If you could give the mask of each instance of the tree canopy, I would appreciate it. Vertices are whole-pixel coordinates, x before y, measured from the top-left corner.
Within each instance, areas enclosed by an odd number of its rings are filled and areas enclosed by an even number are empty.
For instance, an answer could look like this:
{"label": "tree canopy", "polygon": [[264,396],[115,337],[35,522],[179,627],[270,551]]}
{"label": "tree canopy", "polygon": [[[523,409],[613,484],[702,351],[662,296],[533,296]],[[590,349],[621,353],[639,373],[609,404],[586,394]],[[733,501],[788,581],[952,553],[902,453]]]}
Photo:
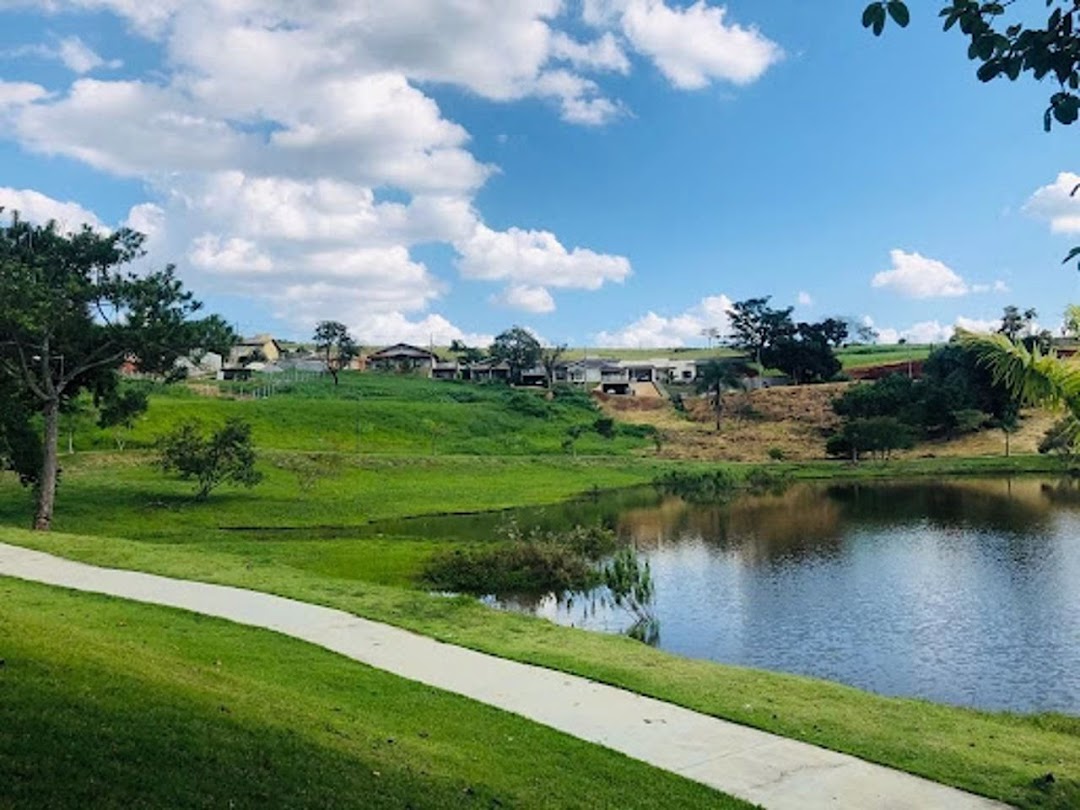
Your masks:
{"label": "tree canopy", "polygon": [[[976,73],[979,80],[987,82],[1004,77],[1012,81],[1027,73],[1038,82],[1048,77],[1055,81],[1057,88],[1051,95],[1043,117],[1044,128],[1049,131],[1054,121],[1066,125],[1074,123],[1080,115],[1080,6],[1080,0],[1044,0],[1047,17],[1044,25],[1028,24],[1028,16],[1005,20],[1008,13],[1017,11],[1016,7],[1030,8],[1032,4],[1006,0],[1002,2],[977,2],[973,0],[952,0],[938,11],[938,15],[943,21],[944,30],[958,29],[969,41],[967,58],[980,63]],[[880,36],[889,19],[901,27],[906,27],[911,19],[907,4],[901,0],[874,0],[864,9],[862,23]]]}
{"label": "tree canopy", "polygon": [[759,365],[762,363],[762,353],[779,340],[794,335],[797,328],[791,318],[793,307],[782,309],[774,309],[769,306],[770,296],[752,298],[734,303],[729,311],[731,335],[730,342],[732,346],[750,354]]}
{"label": "tree canopy", "polygon": [[313,339],[317,351],[321,356],[325,368],[332,376],[336,386],[339,381],[339,375],[360,352],[359,346],[351,336],[346,326],[340,322],[327,320],[319,322],[314,332]]}
{"label": "tree canopy", "polygon": [[[89,391],[99,405],[118,398],[118,369],[125,363],[136,371],[170,380],[182,375],[176,361],[198,350],[226,351],[234,336],[220,318],[194,319],[201,306],[181,285],[172,266],[140,275],[120,269],[142,255],[143,236],[126,228],[105,235],[86,227],[75,233],[63,233],[54,221],[43,226],[26,222],[16,215],[0,231],[0,390],[6,415],[0,452],[25,482],[34,482],[38,496],[34,527],[47,530],[51,524],[58,474],[57,442],[60,412],[83,391]],[[27,414],[40,412],[44,425],[38,441],[40,453],[31,452],[25,445],[27,432],[33,430]]]}
{"label": "tree canopy", "polygon": [[511,377],[515,383],[520,382],[523,371],[536,367],[540,361],[542,348],[540,343],[532,333],[520,326],[514,326],[495,337],[489,351],[490,356],[497,361],[506,361],[510,367]]}

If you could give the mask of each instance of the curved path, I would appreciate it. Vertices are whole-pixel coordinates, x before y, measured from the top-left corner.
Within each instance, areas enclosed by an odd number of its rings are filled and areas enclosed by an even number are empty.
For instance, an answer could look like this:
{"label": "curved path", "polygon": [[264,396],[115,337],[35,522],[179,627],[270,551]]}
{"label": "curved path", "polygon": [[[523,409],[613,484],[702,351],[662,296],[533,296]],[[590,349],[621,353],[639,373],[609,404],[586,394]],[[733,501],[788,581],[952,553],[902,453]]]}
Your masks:
{"label": "curved path", "polygon": [[315,644],[370,666],[492,705],[771,809],[849,808],[853,810],[949,808],[986,810],[1004,805],[923,779],[848,756],[725,721],[578,677],[469,650],[340,611],[253,591],[82,564],[24,548],[0,543],[0,575],[186,610],[273,631]]}

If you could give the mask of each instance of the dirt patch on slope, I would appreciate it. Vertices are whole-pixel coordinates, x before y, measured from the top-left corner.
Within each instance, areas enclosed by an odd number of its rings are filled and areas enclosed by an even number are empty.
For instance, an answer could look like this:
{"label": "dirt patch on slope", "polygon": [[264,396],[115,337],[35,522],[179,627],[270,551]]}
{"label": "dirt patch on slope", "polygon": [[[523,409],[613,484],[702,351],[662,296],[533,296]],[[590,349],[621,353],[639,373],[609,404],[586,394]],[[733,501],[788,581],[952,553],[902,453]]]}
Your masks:
{"label": "dirt patch on slope", "polygon": [[[826,437],[841,421],[832,410],[832,401],[853,383],[833,383],[820,385],[777,387],[746,393],[733,393],[724,395],[719,432],[710,399],[693,395],[684,396],[684,412],[677,411],[669,401],[628,397],[604,397],[599,404],[605,412],[621,421],[655,426],[664,438],[659,457],[694,460],[768,461],[774,447],[786,460],[809,460],[826,458],[824,448]],[[922,442],[910,451],[899,453],[898,457],[1005,455],[1005,436],[1000,430],[988,430],[949,441]],[[1010,437],[1010,450],[1014,454],[1034,453],[1041,438],[1055,418],[1053,414],[1037,411],[1025,414],[1020,430]]]}

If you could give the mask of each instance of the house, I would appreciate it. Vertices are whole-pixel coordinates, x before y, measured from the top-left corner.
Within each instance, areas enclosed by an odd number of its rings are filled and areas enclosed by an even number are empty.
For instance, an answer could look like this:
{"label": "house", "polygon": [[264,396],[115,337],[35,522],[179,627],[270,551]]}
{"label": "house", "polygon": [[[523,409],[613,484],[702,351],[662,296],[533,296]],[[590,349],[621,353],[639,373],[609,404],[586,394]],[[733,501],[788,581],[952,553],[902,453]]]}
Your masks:
{"label": "house", "polygon": [[368,369],[375,371],[385,371],[418,373],[430,377],[435,366],[440,360],[439,356],[431,351],[407,344],[399,343],[368,355],[366,362]]}
{"label": "house", "polygon": [[432,368],[431,375],[433,379],[442,380],[457,380],[462,379],[463,371],[463,366],[454,360],[447,362],[436,362]]}
{"label": "house", "polygon": [[478,382],[509,382],[511,378],[511,366],[505,361],[500,362],[488,361],[466,366],[463,370],[462,379]]}
{"label": "house", "polygon": [[277,362],[284,352],[280,343],[268,334],[261,334],[251,338],[245,338],[233,346],[230,351],[227,366],[243,366],[251,362]]}
{"label": "house", "polygon": [[547,373],[545,368],[541,366],[537,366],[529,369],[522,369],[519,383],[521,386],[546,387],[547,383]]}

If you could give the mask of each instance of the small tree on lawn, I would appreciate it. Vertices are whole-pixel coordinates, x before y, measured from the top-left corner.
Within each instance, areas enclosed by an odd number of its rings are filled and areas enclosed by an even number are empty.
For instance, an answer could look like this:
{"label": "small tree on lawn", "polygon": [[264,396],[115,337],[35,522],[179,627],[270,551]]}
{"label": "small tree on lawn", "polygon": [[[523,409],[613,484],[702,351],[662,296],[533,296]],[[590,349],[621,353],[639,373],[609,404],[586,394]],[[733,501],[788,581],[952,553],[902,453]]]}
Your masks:
{"label": "small tree on lawn", "polygon": [[342,323],[334,321],[321,321],[317,326],[313,336],[316,349],[321,356],[326,369],[332,376],[336,386],[339,382],[339,372],[348,367],[350,361],[359,355],[359,346],[349,334],[347,327]]}
{"label": "small tree on lawn", "polygon": [[159,440],[159,465],[166,473],[177,473],[182,480],[196,480],[196,500],[205,500],[212,490],[223,484],[251,487],[262,481],[262,475],[255,468],[256,454],[252,442],[250,425],[237,417],[230,417],[222,427],[208,436],[204,436],[197,422],[189,421],[182,424]]}

